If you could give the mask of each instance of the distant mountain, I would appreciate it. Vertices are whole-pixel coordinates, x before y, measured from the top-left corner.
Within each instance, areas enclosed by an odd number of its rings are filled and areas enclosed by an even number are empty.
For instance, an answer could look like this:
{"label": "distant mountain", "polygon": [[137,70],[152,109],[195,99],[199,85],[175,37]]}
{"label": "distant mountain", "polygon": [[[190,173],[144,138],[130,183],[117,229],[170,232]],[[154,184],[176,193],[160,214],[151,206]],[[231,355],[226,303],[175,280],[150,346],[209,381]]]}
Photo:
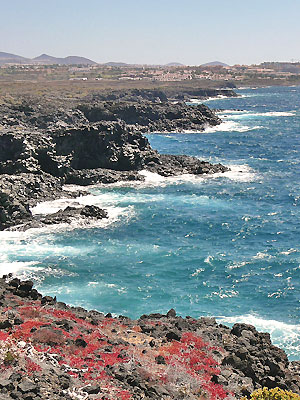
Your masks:
{"label": "distant mountain", "polygon": [[183,66],[185,65],[177,62],[171,62],[167,64],[164,65],[167,66]]}
{"label": "distant mountain", "polygon": [[129,66],[130,64],[125,63],[121,62],[106,62],[108,63],[104,63],[103,65],[115,67]]}
{"label": "distant mountain", "polygon": [[23,57],[13,54],[4,52],[0,52],[0,65],[12,63],[15,64],[26,64],[30,62],[31,60],[27,58]]}
{"label": "distant mountain", "polygon": [[97,63],[89,59],[83,57],[75,56],[68,56],[63,58],[59,58],[51,56],[46,54],[43,54],[31,60],[35,63],[40,64],[53,64],[70,65],[75,64],[90,65],[97,64]]}
{"label": "distant mountain", "polygon": [[58,58],[45,54],[43,54],[37,57],[32,59],[23,57],[10,53],[0,52],[0,65],[7,64],[38,64],[45,65],[43,64],[50,65],[52,64],[71,65],[77,64],[88,65],[98,64],[97,63],[89,59],[83,57],[75,56],[70,56],[63,58]]}
{"label": "distant mountain", "polygon": [[225,66],[223,67],[227,66],[226,67],[230,65],[217,61],[212,61],[214,62],[204,63],[206,64],[201,64],[202,67],[205,66],[203,67],[208,66]]}

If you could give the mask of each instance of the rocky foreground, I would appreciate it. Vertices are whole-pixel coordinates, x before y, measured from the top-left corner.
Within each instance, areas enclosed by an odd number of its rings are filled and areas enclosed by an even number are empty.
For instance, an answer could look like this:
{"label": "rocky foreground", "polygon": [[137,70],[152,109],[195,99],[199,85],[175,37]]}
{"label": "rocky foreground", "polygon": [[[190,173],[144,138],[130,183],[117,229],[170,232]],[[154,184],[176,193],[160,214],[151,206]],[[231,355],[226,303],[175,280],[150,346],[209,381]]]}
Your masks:
{"label": "rocky foreground", "polygon": [[0,106],[0,231],[16,225],[21,229],[68,221],[79,212],[82,217],[100,219],[105,217],[105,213],[96,207],[92,210],[65,210],[62,214],[46,219],[32,215],[30,208],[39,202],[64,197],[80,196],[80,191],[71,193],[64,190],[64,184],[88,185],[100,183],[111,183],[123,180],[144,180],[138,172],[144,169],[165,176],[185,174],[209,174],[228,171],[226,167],[220,164],[214,165],[196,158],[182,155],[163,155],[152,149],[148,141],[140,132],[164,131],[203,130],[206,126],[220,124],[220,120],[208,107],[201,105],[194,107],[182,102],[174,104],[162,91],[128,91],[96,96],[75,102],[70,100],[26,98],[8,99]]}
{"label": "rocky foreground", "polygon": [[172,309],[166,315],[156,314],[144,315],[135,321],[123,316],[115,317],[77,307],[71,307],[48,296],[43,296],[34,289],[32,282],[4,276],[0,281],[0,400],[17,399],[21,400],[120,399],[169,399],[234,399],[251,393],[254,389],[262,387],[287,389],[300,393],[300,362],[289,362],[284,351],[272,345],[269,334],[257,332],[252,325],[236,324],[231,328],[217,324],[213,318],[182,318]]}

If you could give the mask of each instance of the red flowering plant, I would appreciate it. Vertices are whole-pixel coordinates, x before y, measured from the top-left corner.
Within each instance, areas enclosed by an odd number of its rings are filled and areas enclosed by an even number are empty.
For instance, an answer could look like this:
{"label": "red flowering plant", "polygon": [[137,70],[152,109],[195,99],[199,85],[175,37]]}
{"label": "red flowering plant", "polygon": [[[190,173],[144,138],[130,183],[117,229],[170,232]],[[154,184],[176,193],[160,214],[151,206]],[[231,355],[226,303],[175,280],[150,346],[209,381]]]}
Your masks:
{"label": "red flowering plant", "polygon": [[211,400],[221,400],[226,398],[227,394],[221,385],[216,384],[211,380],[213,375],[218,375],[219,371],[216,360],[212,356],[212,352],[215,348],[204,342],[200,336],[192,332],[185,332],[180,341],[174,341],[161,347],[159,352],[163,355],[168,367],[162,377],[162,380],[166,383],[170,383],[187,391],[204,395],[208,395]]}

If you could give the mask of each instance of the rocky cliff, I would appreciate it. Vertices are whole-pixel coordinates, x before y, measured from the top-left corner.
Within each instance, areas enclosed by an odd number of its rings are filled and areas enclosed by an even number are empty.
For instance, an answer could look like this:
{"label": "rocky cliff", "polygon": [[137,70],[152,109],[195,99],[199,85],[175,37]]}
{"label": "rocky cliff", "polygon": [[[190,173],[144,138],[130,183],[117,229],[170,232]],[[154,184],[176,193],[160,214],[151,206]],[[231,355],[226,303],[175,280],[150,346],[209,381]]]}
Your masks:
{"label": "rocky cliff", "polygon": [[171,104],[162,93],[151,91],[147,95],[143,92],[137,98],[136,102],[132,102],[132,93],[117,97],[117,101],[107,101],[91,100],[75,104],[57,99],[53,100],[21,99],[14,102],[7,102],[0,107],[0,230],[26,221],[26,227],[30,227],[30,219],[36,227],[37,219],[32,217],[30,207],[43,200],[48,200],[64,196],[79,195],[67,193],[63,189],[64,184],[88,185],[98,183],[109,183],[121,180],[140,180],[144,178],[137,172],[145,169],[166,176],[177,175],[185,173],[198,174],[223,172],[228,169],[220,164],[215,165],[187,156],[162,155],[152,149],[148,141],[141,132],[176,130],[181,131],[192,127],[201,130],[208,124],[217,124],[221,122],[206,106],[191,107],[183,103]]}

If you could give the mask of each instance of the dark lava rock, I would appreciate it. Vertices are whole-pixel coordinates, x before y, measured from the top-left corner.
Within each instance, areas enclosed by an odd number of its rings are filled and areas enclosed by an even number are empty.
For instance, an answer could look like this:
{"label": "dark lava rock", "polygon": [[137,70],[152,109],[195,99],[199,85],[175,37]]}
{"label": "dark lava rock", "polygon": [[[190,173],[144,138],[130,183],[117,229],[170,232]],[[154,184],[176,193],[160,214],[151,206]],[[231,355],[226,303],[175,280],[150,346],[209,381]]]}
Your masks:
{"label": "dark lava rock", "polygon": [[159,364],[166,364],[165,358],[163,356],[159,355],[160,356],[155,357],[156,363]]}
{"label": "dark lava rock", "polygon": [[63,374],[59,376],[59,382],[62,389],[66,389],[69,388],[70,384],[71,378],[68,374]]}
{"label": "dark lava rock", "polygon": [[237,323],[233,325],[231,332],[234,335],[239,337],[242,335],[243,331],[248,331],[252,333],[255,333],[256,331],[255,327],[250,325],[238,323]]}
{"label": "dark lava rock", "polygon": [[100,386],[98,385],[91,385],[86,387],[82,390],[85,392],[89,394],[98,394],[100,391]]}
{"label": "dark lava rock", "polygon": [[19,285],[18,289],[27,293],[31,291],[33,287],[33,282],[31,281],[22,281]]}
{"label": "dark lava rock", "polygon": [[14,325],[19,325],[23,324],[24,321],[23,320],[19,318],[15,318],[14,321]]}
{"label": "dark lava rock", "polygon": [[42,305],[49,304],[55,304],[55,301],[53,297],[49,296],[44,296],[43,298],[42,296],[41,303]]}
{"label": "dark lava rock", "polygon": [[200,132],[204,130],[207,125],[218,125],[221,121],[208,107],[202,104],[195,106],[190,106],[183,102],[172,103],[168,102],[163,102],[157,103],[144,100],[143,101],[123,102],[117,102],[111,101],[86,104],[80,105],[79,108],[84,114],[87,119],[92,123],[100,121],[113,121],[122,120],[136,132],[182,132],[186,130],[192,130]]}
{"label": "dark lava rock", "polygon": [[229,170],[228,168],[220,164],[213,165],[207,162],[202,161],[194,157],[182,155],[164,155],[160,155],[159,163],[151,162],[147,163],[147,169],[152,172],[155,172],[161,175],[166,176],[171,176],[185,174],[192,174],[199,175],[204,174],[223,173]]}
{"label": "dark lava rock", "polygon": [[90,217],[100,219],[109,217],[106,211],[96,206],[92,205],[87,205],[81,209],[80,214],[81,215],[86,217]]}
{"label": "dark lava rock", "polygon": [[90,222],[92,220],[100,220],[104,218],[108,218],[108,215],[106,211],[96,206],[91,205],[87,205],[83,207],[71,207],[69,206],[62,210],[59,210],[58,212],[44,216],[38,215],[32,217],[31,221],[25,223],[21,226],[19,228],[23,230],[57,224],[69,224],[73,221],[77,222],[79,218],[84,218],[86,223]]}
{"label": "dark lava rock", "polygon": [[118,171],[109,169],[99,168],[94,169],[70,170],[67,174],[65,178],[67,184],[72,184],[85,186],[100,183],[108,184],[111,183],[115,183],[121,181],[143,181],[144,177],[137,172],[139,171]]}
{"label": "dark lava rock", "polygon": [[16,278],[13,279],[9,281],[10,286],[15,287],[17,288],[20,284],[21,283],[20,279]]}
{"label": "dark lava rock", "polygon": [[2,330],[12,328],[12,325],[9,320],[3,320],[5,321],[0,321],[0,329]]}
{"label": "dark lava rock", "polygon": [[[0,231],[13,225],[17,225],[23,223],[32,219],[32,215],[30,211],[30,206],[34,205],[39,201],[52,200],[59,197],[71,197],[75,195],[75,193],[69,194],[71,193],[63,191],[62,181],[48,174],[40,173],[41,174],[31,173],[19,173],[21,174],[11,175],[5,174],[0,176]],[[0,149],[1,147],[1,134],[0,136]]]}
{"label": "dark lava rock", "polygon": [[174,309],[170,309],[167,313],[167,315],[166,313],[167,318],[175,318],[176,316],[176,311]]}
{"label": "dark lava rock", "polygon": [[[190,317],[184,318],[177,316],[175,310],[170,310],[171,314],[164,315],[156,313],[145,315],[137,321],[132,321],[128,318],[119,318],[118,322],[126,325],[129,334],[133,334],[132,328],[139,325],[142,333],[146,334],[142,354],[152,353],[151,346],[155,351],[155,362],[163,366],[166,361],[163,356],[159,354],[159,347],[165,344],[167,340],[179,340],[187,332],[193,332],[205,342],[212,346],[212,353],[219,365],[220,373],[212,376],[212,382],[219,383],[229,392],[233,392],[238,398],[244,395],[249,396],[254,390],[264,386],[269,388],[278,387],[298,393],[300,389],[300,361],[289,362],[285,352],[272,344],[269,334],[258,332],[253,326],[244,324],[235,324],[231,329],[223,325],[218,325],[214,318],[203,317],[197,320]],[[145,371],[141,357],[138,364],[129,366],[127,360],[131,353],[126,350],[130,342],[118,337],[118,329],[110,329],[112,335],[102,339],[105,343],[101,351],[111,354],[115,349],[115,345],[121,348],[119,359],[124,359],[125,363],[105,366],[105,372],[114,380],[119,380],[123,388],[130,391],[138,398],[147,398],[160,399],[165,397],[178,398],[178,391],[173,395],[170,388],[162,382],[153,381],[145,376]],[[12,399],[42,398],[43,382],[47,382],[53,389],[53,399],[68,398],[62,391],[73,387],[74,383],[73,379],[65,372],[55,370],[50,368],[45,375],[24,380],[23,370],[17,373],[19,365],[10,365],[16,372],[5,375],[0,380],[0,391],[5,396],[8,392]],[[48,326],[32,329],[32,340],[53,346],[64,343],[67,339],[60,329],[68,330],[76,328],[76,321],[61,319]],[[55,299],[45,297],[44,309],[70,310],[76,317],[88,322],[92,319],[99,321],[104,321],[104,315],[96,311],[87,311],[80,307],[69,307],[61,303],[55,303]],[[10,280],[11,276],[0,279],[0,295],[4,297],[4,307],[11,307],[14,294],[24,283],[17,280]],[[74,343],[71,339],[69,345],[87,346],[83,331]],[[87,394],[91,396],[101,392],[99,385],[93,386],[88,386]],[[17,309],[10,311],[3,323],[12,321],[16,319]],[[94,328],[90,327],[86,330],[91,332]]]}
{"label": "dark lava rock", "polygon": [[177,340],[175,341],[180,341],[181,337],[181,334],[178,332],[174,331],[170,331],[166,334],[166,339],[167,337],[168,341]]}
{"label": "dark lava rock", "polygon": [[85,340],[81,338],[77,338],[75,341],[75,344],[76,346],[85,348],[87,345],[86,341]]}

